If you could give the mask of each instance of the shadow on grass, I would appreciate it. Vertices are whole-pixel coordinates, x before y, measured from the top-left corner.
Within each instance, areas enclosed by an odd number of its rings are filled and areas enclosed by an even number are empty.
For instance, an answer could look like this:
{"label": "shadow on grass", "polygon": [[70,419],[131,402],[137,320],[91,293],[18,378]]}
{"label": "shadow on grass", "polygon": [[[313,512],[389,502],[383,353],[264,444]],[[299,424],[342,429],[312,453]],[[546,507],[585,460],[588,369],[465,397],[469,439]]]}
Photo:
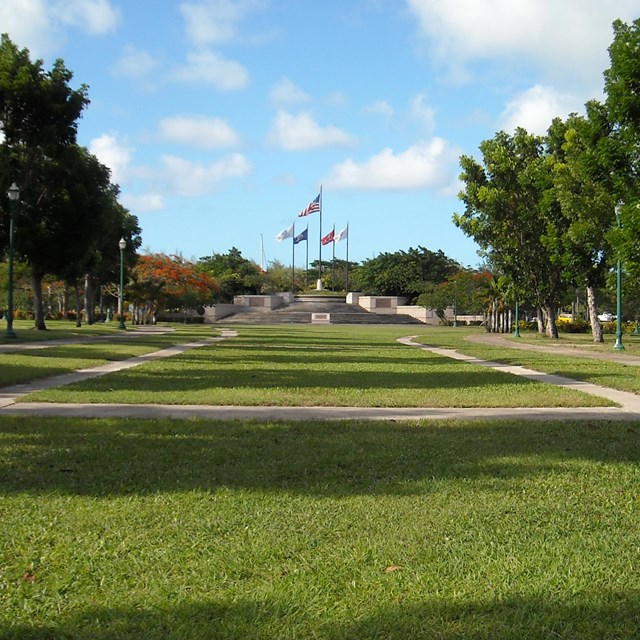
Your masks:
{"label": "shadow on grass", "polygon": [[588,594],[576,594],[570,602],[558,601],[556,597],[518,597],[492,602],[453,603],[430,599],[411,604],[381,607],[375,615],[367,616],[354,609],[352,619],[335,621],[335,616],[328,619],[317,611],[308,611],[299,603],[278,599],[236,602],[232,604],[198,603],[170,607],[166,605],[151,609],[106,607],[87,611],[79,617],[63,616],[56,624],[25,626],[1,629],[2,637],[8,640],[52,640],[72,638],[76,640],[126,640],[131,639],[196,640],[222,639],[227,640],[271,640],[275,638],[314,638],[328,640],[413,640],[437,638],[441,640],[511,640],[524,637],[528,640],[567,639],[638,638],[640,633],[640,599],[637,593],[600,592]]}
{"label": "shadow on grass", "polygon": [[[501,372],[490,370],[473,371],[462,368],[452,371],[449,365],[443,371],[436,368],[426,368],[421,371],[408,372],[376,369],[366,371],[319,369],[310,368],[311,364],[298,370],[287,367],[275,369],[268,366],[243,369],[217,369],[209,367],[184,366],[173,369],[163,363],[156,368],[137,368],[88,380],[65,387],[65,392],[84,391],[108,392],[133,389],[142,394],[148,393],[204,391],[208,389],[313,389],[317,388],[373,390],[414,389],[428,393],[430,389],[454,389],[464,390],[493,387],[493,391],[498,391],[500,386],[521,388],[523,394],[542,383]],[[464,395],[460,398],[464,405]]]}
{"label": "shadow on grass", "polygon": [[576,472],[568,462],[583,464],[584,460],[633,464],[640,462],[639,426],[628,423],[549,422],[539,423],[396,423],[362,422],[262,423],[250,421],[95,420],[37,419],[5,416],[0,418],[0,490],[4,495],[24,492],[106,496],[235,488],[325,496],[374,495],[417,495],[431,492],[439,481],[460,478],[481,481],[488,491],[509,490],[510,480],[552,473],[559,475]]}

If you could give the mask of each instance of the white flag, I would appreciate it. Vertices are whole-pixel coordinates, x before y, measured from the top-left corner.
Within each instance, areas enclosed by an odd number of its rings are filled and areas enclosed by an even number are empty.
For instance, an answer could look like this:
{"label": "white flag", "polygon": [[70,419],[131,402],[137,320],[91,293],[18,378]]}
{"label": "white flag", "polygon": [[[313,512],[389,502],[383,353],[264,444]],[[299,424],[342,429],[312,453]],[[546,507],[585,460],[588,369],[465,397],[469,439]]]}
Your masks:
{"label": "white flag", "polygon": [[289,228],[282,230],[276,237],[276,241],[280,242],[288,238],[293,237],[294,229],[294,225],[292,224]]}
{"label": "white flag", "polygon": [[348,238],[348,228],[349,230],[348,224],[344,229],[337,234],[335,238],[335,242],[339,242],[344,239]]}

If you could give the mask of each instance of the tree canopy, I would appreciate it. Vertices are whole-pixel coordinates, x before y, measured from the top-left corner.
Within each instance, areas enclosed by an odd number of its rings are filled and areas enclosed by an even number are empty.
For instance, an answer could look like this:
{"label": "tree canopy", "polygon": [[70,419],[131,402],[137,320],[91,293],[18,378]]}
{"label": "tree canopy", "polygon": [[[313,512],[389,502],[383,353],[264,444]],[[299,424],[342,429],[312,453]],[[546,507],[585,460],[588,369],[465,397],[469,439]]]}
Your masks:
{"label": "tree canopy", "polygon": [[493,139],[481,142],[482,164],[469,156],[462,156],[460,161],[463,171],[460,178],[466,186],[459,196],[465,205],[465,212],[453,215],[455,224],[476,240],[493,264],[510,277],[516,289],[529,290],[537,303],[547,314],[549,336],[556,337],[555,311],[562,289],[562,256],[558,246],[549,241],[548,228],[558,229],[563,225],[559,206],[553,195],[553,180],[543,138],[530,134],[519,127],[513,136],[501,131]]}
{"label": "tree canopy", "polygon": [[402,250],[394,253],[381,253],[376,257],[365,261],[354,270],[353,277],[354,286],[357,290],[374,295],[382,295],[405,296],[409,302],[413,302],[425,289],[427,283],[439,283],[455,273],[461,267],[458,263],[444,254],[441,250],[435,252],[421,246],[406,251]]}
{"label": "tree canopy", "polygon": [[[89,101],[85,84],[76,89],[70,86],[73,76],[61,60],[57,60],[49,71],[44,70],[42,60],[32,61],[28,50],[19,48],[4,34],[0,40],[0,127],[3,137],[0,147],[0,184],[5,191],[12,181],[20,187],[20,201],[17,210],[15,229],[15,250],[17,258],[28,264],[31,271],[36,329],[46,329],[42,300],[41,282],[46,273],[74,281],[95,268],[115,263],[118,257],[117,244],[119,238],[124,236],[132,252],[140,245],[139,228],[136,219],[117,202],[118,187],[112,184],[110,171],[85,149],[76,145],[78,120]],[[7,243],[10,211],[6,210],[1,220],[0,242]]]}
{"label": "tree canopy", "polygon": [[261,292],[261,286],[262,276],[256,263],[243,257],[237,247],[233,247],[225,254],[214,253],[210,256],[201,257],[198,262],[199,268],[216,279],[219,287],[220,301],[232,303],[234,296],[245,294],[257,294]]}

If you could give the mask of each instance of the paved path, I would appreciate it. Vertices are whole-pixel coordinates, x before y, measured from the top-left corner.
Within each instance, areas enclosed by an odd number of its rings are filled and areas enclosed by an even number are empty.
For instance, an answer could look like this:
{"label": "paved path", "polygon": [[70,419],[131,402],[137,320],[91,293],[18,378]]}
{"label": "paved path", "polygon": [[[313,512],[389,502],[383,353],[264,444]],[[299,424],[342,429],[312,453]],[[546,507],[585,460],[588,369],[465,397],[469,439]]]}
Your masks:
{"label": "paved path", "polygon": [[56,387],[136,366],[157,358],[167,357],[236,336],[236,331],[222,330],[220,336],[168,348],[124,361],[115,362],[26,384],[0,389],[0,414],[23,415],[44,415],[72,417],[162,418],[182,419],[191,417],[223,420],[238,419],[275,420],[338,420],[342,419],[369,420],[477,419],[541,420],[552,419],[620,420],[640,420],[640,396],[562,377],[542,373],[521,367],[486,361],[461,354],[453,350],[430,347],[414,342],[415,335],[399,339],[405,345],[436,353],[442,356],[498,369],[516,375],[573,389],[602,397],[617,403],[618,407],[538,408],[405,408],[317,407],[208,406],[198,405],[158,405],[43,403],[16,402],[33,391]]}

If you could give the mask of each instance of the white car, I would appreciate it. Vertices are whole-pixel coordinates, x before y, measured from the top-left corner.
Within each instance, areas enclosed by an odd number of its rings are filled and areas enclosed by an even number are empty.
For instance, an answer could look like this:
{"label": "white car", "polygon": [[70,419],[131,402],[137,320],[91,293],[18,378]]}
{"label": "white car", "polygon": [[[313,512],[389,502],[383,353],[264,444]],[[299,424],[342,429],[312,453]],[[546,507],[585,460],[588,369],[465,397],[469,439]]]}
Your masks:
{"label": "white car", "polygon": [[603,312],[597,316],[599,321],[604,322],[610,322],[616,320],[616,315],[612,314],[608,312]]}

